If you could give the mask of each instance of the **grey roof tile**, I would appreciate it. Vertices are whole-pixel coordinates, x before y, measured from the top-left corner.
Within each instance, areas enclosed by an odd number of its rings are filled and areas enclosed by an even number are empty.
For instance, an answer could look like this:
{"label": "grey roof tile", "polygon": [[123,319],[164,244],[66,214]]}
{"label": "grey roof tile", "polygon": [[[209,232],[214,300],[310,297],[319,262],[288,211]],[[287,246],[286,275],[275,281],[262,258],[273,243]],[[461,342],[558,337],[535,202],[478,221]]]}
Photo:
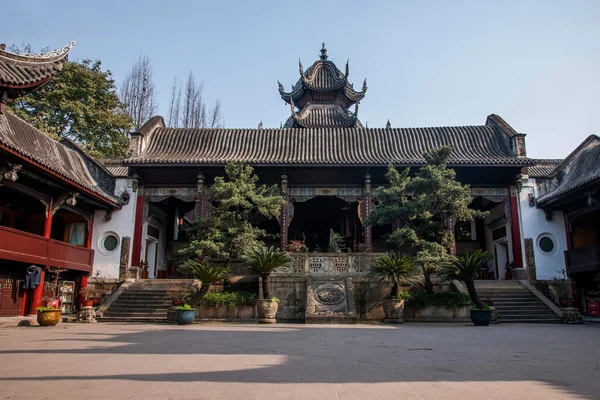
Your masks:
{"label": "grey roof tile", "polygon": [[65,146],[16,116],[6,112],[0,115],[0,143],[12,149],[21,155],[30,159],[42,165],[63,177],[87,189],[101,197],[117,204],[117,199],[102,190],[89,172],[84,161],[78,152]]}
{"label": "grey roof tile", "polygon": [[378,129],[370,128],[238,129],[208,129],[158,128],[149,135],[147,147],[139,156],[125,160],[126,164],[171,164],[222,165],[232,161],[246,162],[255,165],[386,165],[392,163],[399,165],[420,165],[424,163],[422,155],[426,151],[448,145],[453,146],[454,150],[451,159],[452,165],[532,165],[532,160],[517,157],[510,148],[506,135],[498,132],[489,126],[465,126],[459,127],[411,128]]}

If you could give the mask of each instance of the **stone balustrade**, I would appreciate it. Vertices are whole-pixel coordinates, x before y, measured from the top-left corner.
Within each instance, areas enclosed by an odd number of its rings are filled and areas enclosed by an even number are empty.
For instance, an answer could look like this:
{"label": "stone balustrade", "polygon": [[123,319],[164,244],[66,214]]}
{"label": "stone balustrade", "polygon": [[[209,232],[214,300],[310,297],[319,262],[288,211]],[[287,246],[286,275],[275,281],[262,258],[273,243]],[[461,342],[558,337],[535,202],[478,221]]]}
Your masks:
{"label": "stone balustrade", "polygon": [[280,275],[284,274],[303,275],[365,275],[371,267],[379,253],[288,253],[292,261],[286,267],[278,269],[275,273]]}

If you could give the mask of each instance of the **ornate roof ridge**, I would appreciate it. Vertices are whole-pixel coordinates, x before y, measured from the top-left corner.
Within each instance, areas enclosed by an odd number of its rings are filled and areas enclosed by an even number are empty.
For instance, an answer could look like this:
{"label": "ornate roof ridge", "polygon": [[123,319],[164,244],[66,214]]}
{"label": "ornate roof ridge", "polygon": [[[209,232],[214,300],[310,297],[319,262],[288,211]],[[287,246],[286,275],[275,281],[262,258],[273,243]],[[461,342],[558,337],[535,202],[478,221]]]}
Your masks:
{"label": "ornate roof ridge", "polygon": [[70,43],[60,48],[44,53],[34,53],[18,54],[7,51],[5,45],[0,45],[0,57],[6,58],[10,60],[26,63],[40,64],[56,62],[68,56],[68,54],[76,42],[72,40]]}

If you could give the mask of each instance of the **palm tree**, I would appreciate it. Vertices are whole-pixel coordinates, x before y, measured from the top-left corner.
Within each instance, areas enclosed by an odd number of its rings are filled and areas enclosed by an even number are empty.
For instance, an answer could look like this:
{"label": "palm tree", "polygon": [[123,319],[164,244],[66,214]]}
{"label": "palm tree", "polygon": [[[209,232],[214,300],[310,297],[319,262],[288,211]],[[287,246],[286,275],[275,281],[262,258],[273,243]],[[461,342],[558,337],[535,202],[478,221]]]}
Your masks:
{"label": "palm tree", "polygon": [[486,251],[477,250],[471,253],[459,256],[451,256],[449,260],[443,264],[439,272],[441,278],[446,281],[457,280],[463,280],[467,288],[470,297],[475,306],[479,309],[483,307],[483,303],[478,297],[474,282],[481,268],[486,266],[489,261],[494,257]]}
{"label": "palm tree", "polygon": [[368,276],[369,278],[392,282],[391,298],[395,298],[398,296],[400,285],[404,283],[410,285],[414,285],[421,282],[422,275],[420,269],[415,265],[413,257],[404,254],[392,253],[386,253],[377,257],[374,264],[369,271]]}
{"label": "palm tree", "polygon": [[273,247],[268,248],[260,246],[249,250],[245,255],[244,259],[249,270],[255,274],[259,275],[262,279],[263,295],[266,300],[270,300],[271,298],[269,283],[269,275],[275,270],[284,266],[292,260],[277,248]]}
{"label": "palm tree", "polygon": [[200,302],[208,291],[210,286],[229,277],[228,271],[227,267],[213,266],[204,261],[199,261],[190,259],[183,262],[179,268],[180,272],[202,282],[200,288],[193,297],[196,303]]}

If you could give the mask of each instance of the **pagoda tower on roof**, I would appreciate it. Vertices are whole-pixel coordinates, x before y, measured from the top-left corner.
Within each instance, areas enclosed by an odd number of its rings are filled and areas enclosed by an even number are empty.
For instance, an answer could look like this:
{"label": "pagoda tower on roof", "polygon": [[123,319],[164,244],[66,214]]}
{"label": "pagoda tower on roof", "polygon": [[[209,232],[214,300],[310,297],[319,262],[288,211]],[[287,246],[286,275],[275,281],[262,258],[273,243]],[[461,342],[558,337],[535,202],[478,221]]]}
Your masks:
{"label": "pagoda tower on roof", "polygon": [[[290,92],[285,92],[283,85],[278,82],[281,97],[291,108],[291,115],[285,123],[284,128],[330,128],[363,127],[358,118],[358,105],[365,95],[367,90],[366,79],[364,80],[361,92],[354,90],[353,85],[348,82],[349,68],[349,62],[346,63],[345,73],[339,70],[333,62],[328,60],[327,50],[323,42],[320,58],[305,71],[300,60],[299,65],[300,78]],[[348,109],[354,105],[354,112]]]}

